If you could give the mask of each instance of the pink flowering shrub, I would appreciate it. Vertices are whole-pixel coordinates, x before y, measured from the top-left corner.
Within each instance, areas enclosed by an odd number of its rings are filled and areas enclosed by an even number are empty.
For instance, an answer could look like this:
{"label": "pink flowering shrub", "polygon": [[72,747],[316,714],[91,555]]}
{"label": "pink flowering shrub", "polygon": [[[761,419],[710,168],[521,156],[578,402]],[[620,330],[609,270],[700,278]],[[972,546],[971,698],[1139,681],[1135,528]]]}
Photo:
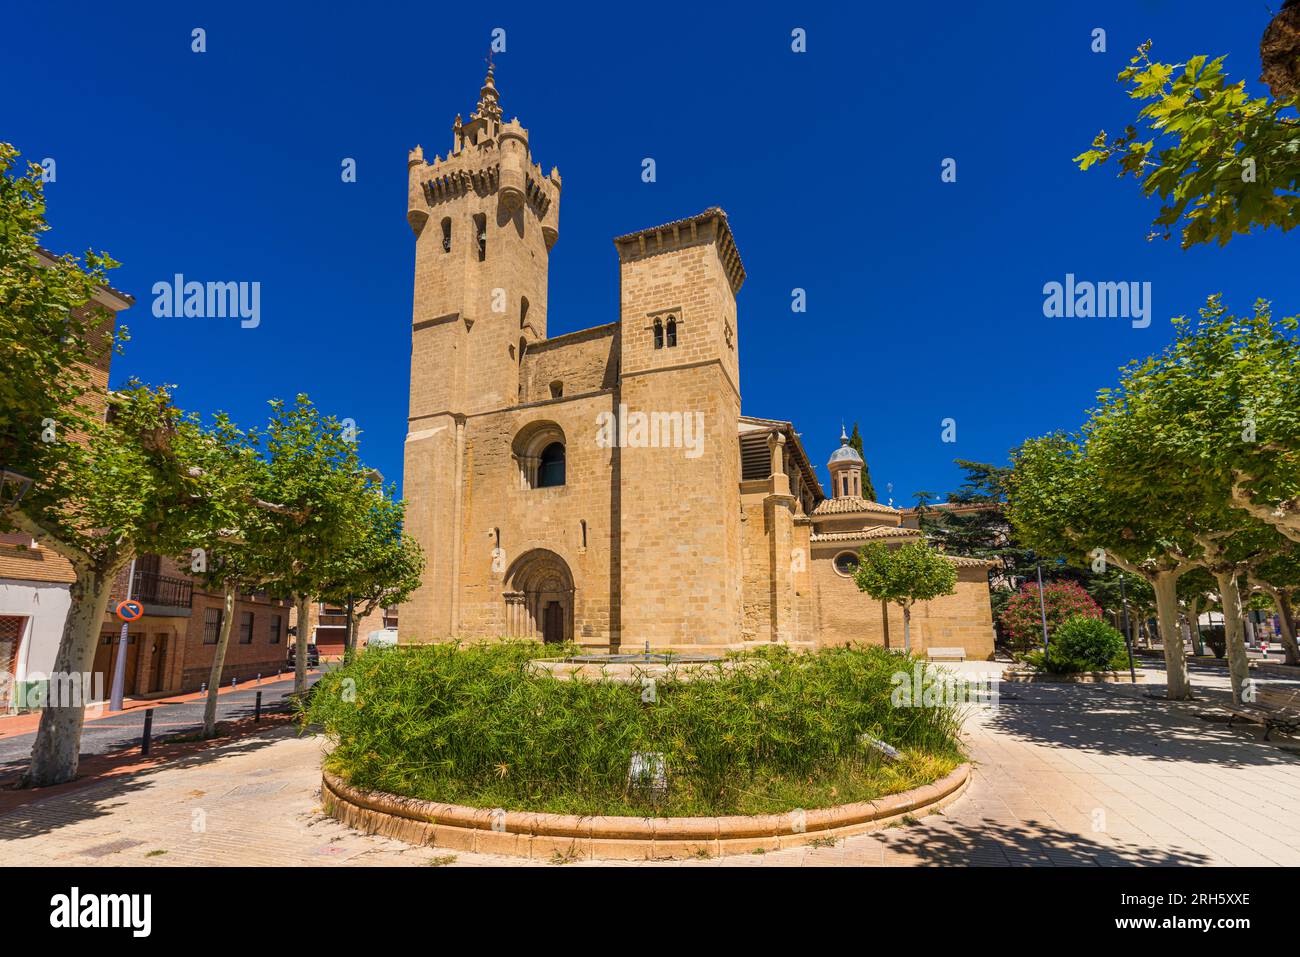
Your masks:
{"label": "pink flowering shrub", "polygon": [[[1036,580],[1024,583],[1018,592],[1008,600],[998,620],[1014,651],[1020,651],[1042,647],[1042,617],[1040,609],[1039,588]],[[1102,609],[1085,590],[1074,582],[1045,583],[1043,590],[1043,598],[1049,635],[1064,621],[1077,616],[1098,619],[1102,617]]]}

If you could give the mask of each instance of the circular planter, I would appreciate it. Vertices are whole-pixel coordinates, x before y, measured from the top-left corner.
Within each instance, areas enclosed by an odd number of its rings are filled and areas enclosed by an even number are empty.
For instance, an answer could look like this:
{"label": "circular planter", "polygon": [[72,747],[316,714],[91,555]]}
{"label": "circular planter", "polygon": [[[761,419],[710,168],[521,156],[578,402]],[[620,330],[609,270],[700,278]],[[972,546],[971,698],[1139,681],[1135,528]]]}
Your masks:
{"label": "circular planter", "polygon": [[322,776],[323,811],[353,828],[420,845],[540,859],[669,859],[771,851],[880,829],[909,814],[919,816],[941,810],[962,794],[969,780],[970,764],[962,764],[944,778],[925,786],[872,801],[768,815],[677,818],[560,815],[547,813],[517,812],[438,803],[352,787],[327,771]]}

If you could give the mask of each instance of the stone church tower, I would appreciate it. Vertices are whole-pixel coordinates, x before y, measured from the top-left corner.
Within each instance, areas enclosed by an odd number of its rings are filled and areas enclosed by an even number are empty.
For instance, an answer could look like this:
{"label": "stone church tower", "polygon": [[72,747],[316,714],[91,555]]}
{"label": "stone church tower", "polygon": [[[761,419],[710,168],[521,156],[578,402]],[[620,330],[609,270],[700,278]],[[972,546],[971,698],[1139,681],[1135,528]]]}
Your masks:
{"label": "stone church tower", "polygon": [[404,461],[404,486],[411,503],[406,526],[426,550],[425,584],[404,612],[413,631],[443,635],[452,634],[459,573],[458,497],[463,489],[466,416],[514,405],[518,398],[522,359],[529,343],[546,338],[548,255],[557,238],[561,179],[557,168],[546,174],[532,161],[528,133],[516,118],[504,123],[491,65],[468,124],[456,117],[451,151],[427,162],[419,145],[408,157],[408,219],[416,239],[410,406]]}
{"label": "stone church tower", "polygon": [[[416,238],[409,418],[404,461],[406,530],[426,552],[424,581],[400,613],[400,642],[508,638],[577,643],[591,650],[675,649],[712,651],[774,641],[807,647],[826,642],[885,641],[881,608],[858,592],[850,573],[857,550],[868,541],[898,542],[918,536],[893,508],[861,499],[862,459],[845,443],[831,459],[832,498],[827,498],[792,422],[741,415],[738,297],[746,275],[727,216],[719,207],[615,237],[620,309],[611,321],[552,337],[547,330],[548,257],[558,237],[560,175],[533,163],[528,133],[515,118],[506,123],[490,66],[474,114],[454,122],[451,152],[427,161],[419,146],[408,155],[408,220]],[[982,654],[992,649],[985,562],[969,559],[962,598],[931,603],[915,615],[917,645],[960,642]]]}

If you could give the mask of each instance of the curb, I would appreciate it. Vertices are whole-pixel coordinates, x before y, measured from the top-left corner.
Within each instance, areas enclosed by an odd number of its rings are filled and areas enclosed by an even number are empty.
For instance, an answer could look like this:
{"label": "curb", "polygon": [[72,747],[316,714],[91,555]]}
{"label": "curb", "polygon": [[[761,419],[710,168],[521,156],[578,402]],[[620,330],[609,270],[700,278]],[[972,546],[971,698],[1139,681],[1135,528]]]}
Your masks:
{"label": "curb", "polygon": [[322,804],[324,812],[353,828],[414,844],[546,860],[562,858],[642,860],[742,854],[805,845],[815,840],[844,837],[880,829],[911,813],[928,814],[941,810],[960,797],[969,783],[970,763],[963,763],[943,778],[931,784],[869,802],[769,815],[673,818],[562,815],[536,812],[516,812],[440,803],[351,787],[331,772],[322,772]]}

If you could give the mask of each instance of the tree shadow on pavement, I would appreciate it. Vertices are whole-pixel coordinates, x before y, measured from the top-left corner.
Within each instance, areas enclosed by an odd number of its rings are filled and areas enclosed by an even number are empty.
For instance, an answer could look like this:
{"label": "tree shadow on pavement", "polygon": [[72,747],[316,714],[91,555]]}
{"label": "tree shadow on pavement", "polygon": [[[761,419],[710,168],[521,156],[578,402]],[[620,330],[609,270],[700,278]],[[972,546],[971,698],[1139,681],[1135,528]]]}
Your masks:
{"label": "tree shadow on pavement", "polygon": [[[55,832],[66,826],[106,816],[129,804],[133,794],[146,791],[154,786],[152,777],[160,773],[199,767],[233,756],[253,753],[297,734],[296,725],[281,723],[214,743],[204,748],[165,758],[160,764],[96,777],[72,786],[62,785],[55,788],[4,792],[0,798],[14,794],[31,797],[25,803],[8,809],[0,802],[0,844]],[[21,769],[27,762],[15,762],[9,767]]]}
{"label": "tree shadow on pavement", "polygon": [[1134,687],[1116,688],[1086,684],[1023,684],[1015,687],[1016,700],[1004,702],[983,717],[983,724],[990,731],[1039,744],[1100,754],[1237,767],[1253,767],[1294,764],[1296,758],[1249,730],[1198,719],[1197,711],[1214,710],[1208,702],[1175,703],[1143,696]]}
{"label": "tree shadow on pavement", "polygon": [[976,823],[940,822],[932,824],[928,819],[916,827],[893,830],[879,836],[885,845],[886,862],[915,864],[927,866],[1202,866],[1211,863],[1211,858],[1198,852],[1147,847],[1120,841],[1097,841],[1083,835],[1031,822],[1008,823],[989,820]]}

